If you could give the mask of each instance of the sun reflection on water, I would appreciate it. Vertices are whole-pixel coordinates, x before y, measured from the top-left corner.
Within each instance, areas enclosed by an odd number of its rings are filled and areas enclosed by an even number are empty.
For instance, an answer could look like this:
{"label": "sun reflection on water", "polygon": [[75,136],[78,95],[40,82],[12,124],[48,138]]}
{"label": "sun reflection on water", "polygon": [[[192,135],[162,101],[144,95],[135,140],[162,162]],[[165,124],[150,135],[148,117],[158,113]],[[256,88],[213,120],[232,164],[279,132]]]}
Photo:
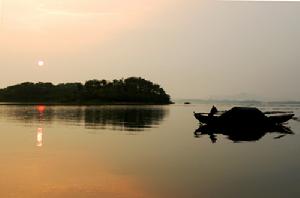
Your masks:
{"label": "sun reflection on water", "polygon": [[[38,147],[42,147],[43,145],[43,127],[39,127],[38,129],[37,127],[36,145]],[[42,122],[45,110],[46,110],[46,106],[44,105],[38,105],[36,108],[39,113],[39,121],[41,124],[42,126]]]}
{"label": "sun reflection on water", "polygon": [[38,147],[42,147],[43,143],[43,128],[39,127],[38,129],[37,127],[37,141],[36,146]]}

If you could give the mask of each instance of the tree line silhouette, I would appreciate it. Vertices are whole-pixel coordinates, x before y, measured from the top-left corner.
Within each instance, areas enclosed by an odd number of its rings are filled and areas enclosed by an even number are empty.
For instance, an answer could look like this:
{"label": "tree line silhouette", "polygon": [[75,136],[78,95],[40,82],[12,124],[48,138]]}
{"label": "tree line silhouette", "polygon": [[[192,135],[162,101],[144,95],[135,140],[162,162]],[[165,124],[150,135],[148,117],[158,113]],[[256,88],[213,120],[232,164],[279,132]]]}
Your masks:
{"label": "tree line silhouette", "polygon": [[27,82],[11,86],[0,90],[0,102],[36,102],[59,103],[89,103],[93,104],[110,103],[135,103],[158,104],[167,104],[171,103],[170,96],[157,84],[139,77],[131,77],[129,78],[111,81],[103,80],[89,80],[84,83],[86,84],[78,83],[62,83],[54,86],[52,83],[43,83],[41,82],[37,83]]}

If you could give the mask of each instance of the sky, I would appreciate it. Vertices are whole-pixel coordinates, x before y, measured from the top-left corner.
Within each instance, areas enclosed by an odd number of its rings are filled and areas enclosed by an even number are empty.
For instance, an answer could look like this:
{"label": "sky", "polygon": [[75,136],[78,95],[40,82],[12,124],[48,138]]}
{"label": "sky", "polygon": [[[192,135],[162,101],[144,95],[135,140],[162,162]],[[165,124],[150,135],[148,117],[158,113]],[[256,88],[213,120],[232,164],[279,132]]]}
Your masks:
{"label": "sky", "polygon": [[[159,84],[174,98],[196,98],[205,99],[214,98],[218,99],[233,98],[271,100],[300,100],[300,77],[299,55],[300,49],[300,2],[265,2],[185,0],[31,0],[0,0],[0,87],[4,87],[25,81],[62,83],[63,82],[84,82],[90,79],[118,79],[133,76],[139,76]],[[43,66],[38,65],[38,61],[45,61]]]}

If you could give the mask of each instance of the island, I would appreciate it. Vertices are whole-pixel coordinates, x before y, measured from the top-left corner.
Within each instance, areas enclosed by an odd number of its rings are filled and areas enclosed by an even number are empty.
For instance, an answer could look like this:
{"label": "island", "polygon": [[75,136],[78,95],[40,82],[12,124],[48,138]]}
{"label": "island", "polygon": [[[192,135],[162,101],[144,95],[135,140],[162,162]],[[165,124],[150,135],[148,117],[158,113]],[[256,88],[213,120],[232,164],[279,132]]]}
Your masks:
{"label": "island", "polygon": [[129,78],[110,81],[106,80],[88,80],[83,84],[79,82],[73,83],[63,83],[55,85],[49,82],[45,83],[40,82],[38,83],[26,82],[0,89],[0,102],[11,103],[30,103],[37,104],[35,103],[54,104],[172,104],[170,97],[161,86],[152,82],[139,77],[129,77]]}

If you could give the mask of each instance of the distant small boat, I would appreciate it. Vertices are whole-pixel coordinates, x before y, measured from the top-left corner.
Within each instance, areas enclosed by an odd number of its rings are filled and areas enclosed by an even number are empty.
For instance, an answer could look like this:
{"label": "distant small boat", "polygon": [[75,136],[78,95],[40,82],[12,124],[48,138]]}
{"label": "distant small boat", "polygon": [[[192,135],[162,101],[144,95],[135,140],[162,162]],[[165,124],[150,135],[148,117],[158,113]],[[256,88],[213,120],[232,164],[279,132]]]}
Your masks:
{"label": "distant small boat", "polygon": [[[218,113],[212,116],[207,113],[194,113],[195,118],[204,124],[222,125],[224,126],[228,125],[243,126],[248,126],[246,125],[252,126],[281,124],[285,122],[286,122],[294,117],[294,113],[286,113],[282,112],[276,116],[277,112],[272,113],[272,112],[263,113],[263,112],[256,108],[244,107],[235,107],[225,112]],[[266,116],[270,114],[273,114],[269,116]]]}
{"label": "distant small boat", "polygon": [[184,104],[192,104],[189,102],[184,102]]}

